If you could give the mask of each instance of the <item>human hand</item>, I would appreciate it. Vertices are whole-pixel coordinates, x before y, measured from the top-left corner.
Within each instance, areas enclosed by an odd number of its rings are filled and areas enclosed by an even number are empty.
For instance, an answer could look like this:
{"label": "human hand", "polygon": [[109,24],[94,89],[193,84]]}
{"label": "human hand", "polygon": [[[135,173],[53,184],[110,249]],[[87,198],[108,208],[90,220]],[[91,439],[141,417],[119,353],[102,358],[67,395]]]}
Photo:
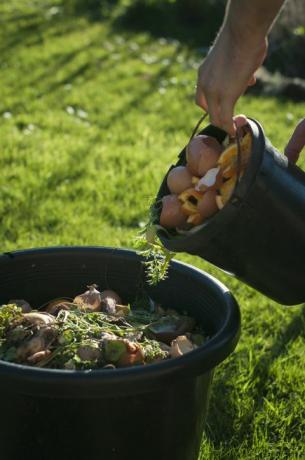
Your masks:
{"label": "human hand", "polygon": [[214,45],[206,58],[199,68],[196,95],[196,103],[209,113],[212,124],[221,128],[228,132],[231,136],[235,136],[235,129],[233,121],[233,116],[235,104],[238,99],[245,91],[247,86],[255,84],[255,78],[254,74],[265,58],[267,50],[267,38],[249,37],[243,39],[235,35],[228,28],[224,27],[220,33]]}
{"label": "human hand", "polygon": [[303,148],[305,144],[305,119],[302,119],[298,124],[293,133],[285,149],[285,154],[291,162],[296,163]]}

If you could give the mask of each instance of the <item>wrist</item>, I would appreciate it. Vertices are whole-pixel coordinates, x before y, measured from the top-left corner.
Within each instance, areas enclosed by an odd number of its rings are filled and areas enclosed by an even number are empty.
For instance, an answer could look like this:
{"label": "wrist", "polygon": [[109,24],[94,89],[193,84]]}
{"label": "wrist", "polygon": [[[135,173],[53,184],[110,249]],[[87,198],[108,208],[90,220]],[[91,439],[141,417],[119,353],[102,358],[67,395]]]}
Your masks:
{"label": "wrist", "polygon": [[260,52],[263,50],[265,51],[267,47],[267,34],[265,29],[259,27],[254,30],[252,27],[248,27],[244,25],[240,27],[233,24],[228,20],[224,25],[221,31],[220,35],[231,44],[237,49],[246,50],[251,54],[254,52]]}

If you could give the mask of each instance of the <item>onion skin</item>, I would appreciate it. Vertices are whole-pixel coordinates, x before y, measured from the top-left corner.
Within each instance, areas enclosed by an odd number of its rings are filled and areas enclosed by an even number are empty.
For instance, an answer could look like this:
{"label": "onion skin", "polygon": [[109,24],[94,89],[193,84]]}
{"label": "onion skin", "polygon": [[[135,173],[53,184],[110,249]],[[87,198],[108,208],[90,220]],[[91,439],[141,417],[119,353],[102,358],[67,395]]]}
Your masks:
{"label": "onion skin", "polygon": [[57,316],[61,310],[63,310],[67,311],[73,308],[73,304],[72,304],[68,302],[64,299],[58,299],[53,301],[52,301],[45,307],[45,311],[50,314],[54,316]]}
{"label": "onion skin", "polygon": [[101,292],[101,310],[109,314],[114,315],[116,314],[116,308],[117,304],[122,304],[122,300],[121,298],[115,291],[111,290],[105,290]]}
{"label": "onion skin", "polygon": [[34,311],[27,313],[23,314],[23,318],[27,320],[27,322],[28,322],[34,325],[41,326],[47,326],[52,324],[55,322],[55,318],[53,316],[46,312],[41,312]]}
{"label": "onion skin", "polygon": [[101,309],[101,299],[100,292],[96,289],[97,287],[95,284],[88,286],[88,290],[85,292],[79,295],[74,298],[73,303],[80,305],[88,311],[100,311]]}
{"label": "onion skin", "polygon": [[184,334],[183,336],[179,336],[171,342],[170,356],[173,358],[179,357],[195,349],[196,347]]}
{"label": "onion skin", "polygon": [[52,352],[48,349],[47,349],[35,353],[29,357],[27,359],[28,362],[32,364],[36,364],[42,360],[50,356]]}
{"label": "onion skin", "polygon": [[115,291],[111,290],[105,290],[100,293],[101,298],[101,301],[105,300],[107,298],[111,298],[118,304],[122,304],[122,300],[121,298]]}
{"label": "onion skin", "polygon": [[169,173],[167,177],[167,185],[169,189],[172,194],[178,194],[178,195],[188,188],[192,187],[192,177],[193,177],[189,170],[184,166],[179,166],[174,168],[169,172]]}
{"label": "onion skin", "polygon": [[186,222],[186,217],[182,211],[181,204],[177,196],[175,195],[167,195],[162,198],[162,209],[160,219],[160,225],[166,228],[173,228],[183,226]]}
{"label": "onion skin", "polygon": [[89,344],[87,345],[82,345],[78,348],[77,353],[81,360],[86,361],[92,361],[101,359],[102,353],[98,346],[93,346]]}
{"label": "onion skin", "polygon": [[117,367],[127,367],[140,364],[144,364],[144,360],[145,358],[144,353],[140,345],[139,344],[126,341],[126,346],[127,352],[121,356],[121,357],[117,363]]}
{"label": "onion skin", "polygon": [[222,147],[218,141],[214,138],[209,136],[202,135],[198,135],[191,140],[187,147],[187,166],[192,175],[203,177],[209,169],[216,167],[219,156],[222,151]]}
{"label": "onion skin", "polygon": [[19,362],[21,361],[21,362],[28,358],[29,356],[34,355],[39,352],[44,351],[46,348],[46,342],[43,336],[41,335],[37,335],[21,344],[17,349],[16,352],[16,357]]}

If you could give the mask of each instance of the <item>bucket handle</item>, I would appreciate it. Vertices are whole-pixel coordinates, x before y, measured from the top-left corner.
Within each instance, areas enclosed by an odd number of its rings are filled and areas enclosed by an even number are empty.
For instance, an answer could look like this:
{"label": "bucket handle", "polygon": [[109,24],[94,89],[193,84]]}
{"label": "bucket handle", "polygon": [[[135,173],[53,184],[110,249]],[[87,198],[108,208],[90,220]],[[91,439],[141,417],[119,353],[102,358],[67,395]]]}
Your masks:
{"label": "bucket handle", "polygon": [[237,147],[237,176],[235,184],[233,194],[232,194],[233,196],[235,192],[239,182],[241,173],[241,128],[237,126],[236,122],[234,120],[234,124],[236,131],[236,136],[235,136]]}
{"label": "bucket handle", "polygon": [[208,115],[208,112],[207,112],[203,114],[200,118],[193,130],[190,138],[189,141],[190,142],[196,134],[199,128]]}

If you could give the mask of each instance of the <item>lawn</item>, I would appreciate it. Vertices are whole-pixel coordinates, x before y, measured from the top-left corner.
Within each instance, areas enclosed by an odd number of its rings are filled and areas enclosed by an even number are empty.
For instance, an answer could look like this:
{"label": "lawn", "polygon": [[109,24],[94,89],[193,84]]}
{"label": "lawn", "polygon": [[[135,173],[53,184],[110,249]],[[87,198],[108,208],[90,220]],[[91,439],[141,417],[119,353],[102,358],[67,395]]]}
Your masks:
{"label": "lawn", "polygon": [[[134,31],[113,22],[113,17],[95,21],[83,14],[74,14],[73,10],[55,0],[51,3],[44,1],[11,0],[0,4],[1,97],[0,102],[0,202],[2,251],[34,247],[61,245],[103,245],[133,247],[133,240],[146,218],[149,204],[156,192],[164,174],[186,142],[201,112],[194,104],[193,97],[196,73],[203,52],[189,42],[141,31]],[[276,304],[198,258],[179,254],[180,258],[215,275],[231,288],[241,307],[242,317],[242,336],[235,353],[218,368],[215,377],[206,432],[202,444],[201,459],[305,459],[305,403],[304,367],[305,361],[305,307],[301,306],[289,308]],[[258,119],[274,145],[281,150],[298,119],[305,113],[305,104],[293,104],[288,101],[246,96],[239,103],[238,111]]]}

